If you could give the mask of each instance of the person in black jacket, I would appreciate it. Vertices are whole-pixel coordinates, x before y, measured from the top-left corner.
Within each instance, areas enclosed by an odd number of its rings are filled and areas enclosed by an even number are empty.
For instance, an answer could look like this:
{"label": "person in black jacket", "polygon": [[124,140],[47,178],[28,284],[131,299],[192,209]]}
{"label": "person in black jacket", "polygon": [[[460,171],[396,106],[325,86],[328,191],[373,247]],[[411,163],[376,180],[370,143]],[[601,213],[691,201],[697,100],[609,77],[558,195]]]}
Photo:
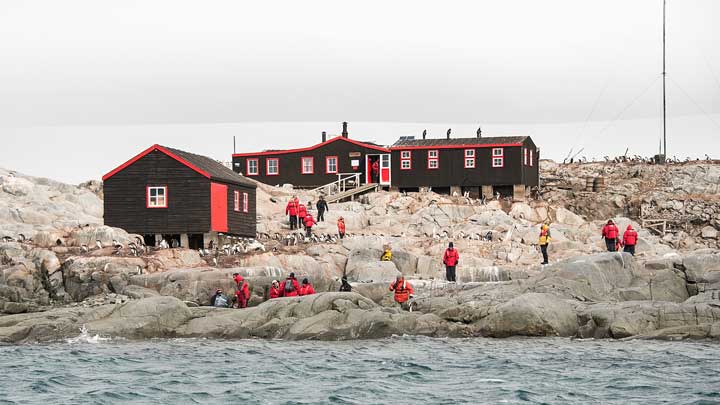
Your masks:
{"label": "person in black jacket", "polygon": [[352,290],[352,286],[348,283],[346,275],[341,278],[342,283],[339,290],[341,292],[351,292]]}
{"label": "person in black jacket", "polygon": [[325,211],[329,211],[329,209],[328,205],[323,196],[320,196],[319,199],[316,204],[316,207],[318,211],[318,216],[317,221],[320,222],[324,221],[324,215]]}

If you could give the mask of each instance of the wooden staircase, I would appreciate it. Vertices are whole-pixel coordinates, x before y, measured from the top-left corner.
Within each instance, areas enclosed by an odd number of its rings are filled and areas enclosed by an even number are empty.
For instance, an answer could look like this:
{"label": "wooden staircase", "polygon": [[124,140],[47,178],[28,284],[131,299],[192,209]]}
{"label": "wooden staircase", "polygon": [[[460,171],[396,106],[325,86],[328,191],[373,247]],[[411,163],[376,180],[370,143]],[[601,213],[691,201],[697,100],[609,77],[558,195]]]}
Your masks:
{"label": "wooden staircase", "polygon": [[369,183],[355,188],[349,189],[339,193],[325,197],[325,200],[329,203],[334,202],[338,202],[347,199],[354,200],[355,196],[366,193],[366,192],[375,191],[379,188],[379,184],[375,183]]}
{"label": "wooden staircase", "polygon": [[355,196],[371,191],[375,191],[381,186],[377,183],[361,184],[361,173],[339,173],[337,181],[325,185],[312,190],[313,191],[324,195],[327,203],[338,202],[347,199],[354,200]]}

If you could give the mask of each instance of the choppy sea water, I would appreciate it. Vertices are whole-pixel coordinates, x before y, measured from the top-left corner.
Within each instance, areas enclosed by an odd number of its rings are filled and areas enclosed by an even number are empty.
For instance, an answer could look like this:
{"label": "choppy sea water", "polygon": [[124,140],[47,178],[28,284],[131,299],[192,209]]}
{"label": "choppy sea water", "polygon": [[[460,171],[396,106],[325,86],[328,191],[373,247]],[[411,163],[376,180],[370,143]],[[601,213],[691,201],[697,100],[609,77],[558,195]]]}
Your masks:
{"label": "choppy sea water", "polygon": [[225,341],[198,339],[131,341],[82,336],[67,342],[45,345],[0,346],[0,404],[184,403],[305,404],[325,403],[332,404],[583,403],[626,404],[641,403],[702,404],[720,403],[720,344],[711,342],[598,341],[545,338],[487,339],[437,339],[417,337],[399,337],[373,341],[331,342],[299,342],[252,340]]}

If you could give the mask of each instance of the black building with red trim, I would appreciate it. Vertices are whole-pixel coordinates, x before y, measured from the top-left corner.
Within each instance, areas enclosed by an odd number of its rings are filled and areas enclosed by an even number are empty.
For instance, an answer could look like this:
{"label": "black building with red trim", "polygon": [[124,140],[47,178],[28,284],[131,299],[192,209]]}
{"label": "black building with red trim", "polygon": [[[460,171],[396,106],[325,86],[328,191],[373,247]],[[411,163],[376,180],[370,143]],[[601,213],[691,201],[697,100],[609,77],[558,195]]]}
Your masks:
{"label": "black building with red trim", "polygon": [[496,193],[524,200],[527,187],[539,186],[539,151],[530,137],[526,136],[495,137],[424,139],[402,138],[390,147],[392,155],[393,187],[408,191],[431,187],[435,191],[441,193],[468,193],[474,197],[482,195],[489,197]]}
{"label": "black building with red trim", "polygon": [[[338,176],[356,174],[360,176],[360,183],[378,183],[384,186],[391,186],[391,158],[389,149],[369,142],[361,142],[350,138],[345,124],[341,135],[328,139],[323,132],[321,143],[309,147],[285,150],[267,150],[262,152],[233,154],[233,170],[249,178],[271,185],[291,184],[299,188],[316,188],[338,180]],[[374,180],[371,175],[373,163],[378,162],[378,176]]]}
{"label": "black building with red trim", "polygon": [[104,221],[106,225],[124,229],[128,232],[143,235],[147,244],[154,245],[165,239],[170,243],[175,239],[181,246],[193,248],[206,247],[211,240],[222,244],[226,235],[256,237],[256,185],[213,159],[160,145],[153,145],[104,176]]}
{"label": "black building with red trim", "polygon": [[[389,147],[350,139],[347,129],[347,123],[343,123],[342,135],[329,139],[323,134],[321,143],[305,148],[286,150],[270,150],[254,153],[237,153],[233,155],[233,170],[246,176],[270,185],[290,184],[299,188],[315,188],[337,181],[339,174],[359,174],[361,183],[375,183],[381,186],[404,191],[417,191],[429,189],[441,193],[460,195],[466,193],[476,198],[482,195],[491,198],[497,193],[520,200],[525,199],[528,189],[539,185],[539,150],[529,136],[478,137],[466,138],[416,139],[412,137],[403,137]],[[373,165],[377,161],[377,176],[373,171]]]}

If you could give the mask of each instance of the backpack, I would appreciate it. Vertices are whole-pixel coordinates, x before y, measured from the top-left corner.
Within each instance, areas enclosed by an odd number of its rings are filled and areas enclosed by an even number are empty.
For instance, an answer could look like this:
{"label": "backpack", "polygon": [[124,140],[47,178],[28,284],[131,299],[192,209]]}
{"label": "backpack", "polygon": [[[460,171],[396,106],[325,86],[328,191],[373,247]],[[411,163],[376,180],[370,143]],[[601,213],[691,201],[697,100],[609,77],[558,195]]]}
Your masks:
{"label": "backpack", "polygon": [[223,296],[221,295],[217,297],[215,301],[215,307],[227,307],[227,299]]}
{"label": "backpack", "polygon": [[285,282],[284,288],[285,292],[291,292],[295,290],[295,288],[291,279],[287,279]]}

